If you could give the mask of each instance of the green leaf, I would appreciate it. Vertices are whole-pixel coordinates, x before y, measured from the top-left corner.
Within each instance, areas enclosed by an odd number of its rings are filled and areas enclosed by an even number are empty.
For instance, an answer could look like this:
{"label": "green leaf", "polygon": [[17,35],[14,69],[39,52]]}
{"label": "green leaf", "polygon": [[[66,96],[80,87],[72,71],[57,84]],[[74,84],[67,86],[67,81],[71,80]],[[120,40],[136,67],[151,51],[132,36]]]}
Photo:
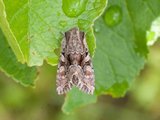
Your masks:
{"label": "green leaf", "polygon": [[67,95],[65,99],[65,103],[63,105],[62,109],[64,113],[69,114],[71,113],[76,109],[80,107],[84,106],[88,104],[95,103],[97,98],[95,95],[91,95],[85,94],[82,92],[77,88],[72,88],[72,89]]}
{"label": "green leaf", "polygon": [[2,29],[8,41],[8,42],[16,56],[18,60],[22,62],[23,64],[24,62],[24,57],[22,52],[15,37],[15,36],[10,28],[8,21],[6,19],[7,14],[6,16],[4,5],[2,0],[0,0],[0,26]]}
{"label": "green leaf", "polygon": [[131,84],[134,78],[138,75],[140,71],[143,67],[145,62],[145,57],[147,53],[146,36],[146,32],[149,28],[153,20],[159,15],[160,7],[160,1],[158,0],[153,1],[147,0],[122,0],[116,1],[116,0],[109,1],[108,7],[102,17],[96,21],[95,26],[95,34],[97,41],[97,48],[95,54],[94,60],[94,64],[96,80],[96,95],[105,94],[110,94],[115,97],[123,96]]}
{"label": "green leaf", "polygon": [[17,60],[11,49],[8,44],[0,28],[0,70],[4,72],[5,74],[13,79],[17,82],[25,86],[33,86],[34,84],[34,82],[37,76],[37,71],[35,67],[30,67],[32,68],[27,67],[27,65],[21,64],[18,62],[17,61]]}
{"label": "green leaf", "polygon": [[36,65],[42,65],[45,59],[49,64],[53,65],[57,65],[58,56],[53,52],[56,48],[60,47],[60,42],[63,36],[64,32],[74,27],[78,27],[82,30],[86,32],[87,36],[87,41],[89,44],[89,49],[92,55],[93,55],[95,47],[95,43],[94,34],[92,34],[92,26],[95,19],[101,14],[104,9],[106,5],[106,0],[31,0],[33,1],[28,0],[24,0],[20,2],[19,1],[5,0],[4,1],[0,0],[0,25],[12,49],[17,57],[17,59],[23,63],[27,61],[27,64],[31,66]]}

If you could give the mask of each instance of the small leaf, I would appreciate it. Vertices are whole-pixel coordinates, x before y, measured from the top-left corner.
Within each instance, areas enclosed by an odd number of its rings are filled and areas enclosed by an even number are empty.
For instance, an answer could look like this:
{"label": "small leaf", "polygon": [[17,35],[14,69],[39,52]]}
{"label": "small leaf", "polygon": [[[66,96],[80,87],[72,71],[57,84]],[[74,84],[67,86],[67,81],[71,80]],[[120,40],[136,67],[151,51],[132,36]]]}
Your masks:
{"label": "small leaf", "polygon": [[149,31],[148,30],[146,34],[147,40],[147,44],[149,45],[153,45],[158,39],[159,37],[160,39],[160,17],[157,18],[152,22],[151,27]]}
{"label": "small leaf", "polygon": [[65,99],[65,103],[63,105],[62,109],[64,113],[68,114],[72,112],[76,109],[83,106],[88,104],[95,103],[97,98],[95,95],[91,95],[85,94],[82,92],[77,88],[72,88],[72,89],[67,95]]}
{"label": "small leaf", "polygon": [[35,67],[30,67],[32,68],[27,67],[27,65],[22,64],[17,61],[16,58],[8,44],[0,28],[0,70],[4,72],[5,74],[13,79],[17,82],[25,86],[34,86],[34,83],[37,76],[37,71]]}

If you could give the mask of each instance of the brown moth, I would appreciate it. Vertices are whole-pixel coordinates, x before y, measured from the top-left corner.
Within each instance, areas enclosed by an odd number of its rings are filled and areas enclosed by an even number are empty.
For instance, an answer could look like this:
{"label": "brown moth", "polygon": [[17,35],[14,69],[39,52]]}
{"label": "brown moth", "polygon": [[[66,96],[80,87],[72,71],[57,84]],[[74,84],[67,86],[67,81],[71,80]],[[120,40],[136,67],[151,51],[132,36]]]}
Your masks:
{"label": "brown moth", "polygon": [[94,72],[92,64],[90,55],[89,54],[88,48],[85,37],[85,33],[81,31],[80,32],[78,28],[74,28],[64,33],[66,34],[65,35],[64,38],[62,41],[62,49],[58,66],[57,75],[56,86],[57,84],[57,90],[58,94],[63,94],[69,91],[72,87],[72,86],[76,86],[77,87],[84,92],[89,94],[93,94],[95,88],[94,87]]}

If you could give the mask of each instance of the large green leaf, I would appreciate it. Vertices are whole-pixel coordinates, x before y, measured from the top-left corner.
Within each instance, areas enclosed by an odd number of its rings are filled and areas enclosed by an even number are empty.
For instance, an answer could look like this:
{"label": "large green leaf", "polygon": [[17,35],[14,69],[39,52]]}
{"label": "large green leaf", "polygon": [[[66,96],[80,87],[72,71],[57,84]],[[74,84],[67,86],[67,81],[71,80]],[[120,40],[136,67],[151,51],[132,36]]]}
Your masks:
{"label": "large green leaf", "polygon": [[[112,95],[114,97],[118,97],[123,96],[131,84],[133,80],[138,74],[143,67],[145,62],[145,57],[147,53],[146,36],[146,32],[149,28],[153,20],[158,16],[160,9],[160,1],[158,0],[153,1],[147,0],[110,0],[108,4],[107,8],[103,15],[96,21],[94,27],[96,39],[96,46],[97,46],[93,62],[95,73],[96,90],[95,95],[108,94]],[[65,101],[63,108],[63,112],[70,112],[74,109],[79,107],[85,103],[92,103],[93,101],[88,102],[86,98],[86,101],[78,102],[84,99],[83,96],[79,95],[76,91],[70,91],[75,93],[69,93]],[[76,98],[75,96],[76,93]]]}
{"label": "large green leaf", "polygon": [[96,33],[95,33],[97,41],[97,46],[96,53],[94,59],[94,65],[96,76],[96,94],[103,94],[107,93],[112,95],[116,97],[117,96],[123,96],[126,91],[129,87],[133,80],[138,74],[143,67],[145,61],[145,57],[147,53],[146,36],[146,32],[149,28],[152,22],[160,13],[160,1],[158,0],[153,1],[147,0],[125,0],[127,1],[122,0],[116,1],[118,0],[113,0],[109,2],[108,7],[106,11],[101,18],[96,21],[95,27]]}
{"label": "large green leaf", "polygon": [[13,79],[17,82],[25,86],[33,86],[34,84],[34,82],[37,76],[37,71],[35,67],[30,67],[32,68],[27,67],[27,65],[22,64],[18,62],[16,58],[8,44],[0,28],[0,70],[4,72],[5,74]]}
{"label": "large green leaf", "polygon": [[43,60],[47,60],[48,63],[52,65],[56,65],[58,57],[54,52],[56,48],[60,47],[60,42],[63,36],[62,32],[63,33],[69,29],[77,26],[81,29],[86,32],[87,36],[87,40],[91,54],[93,55],[95,47],[95,43],[94,34],[92,34],[92,29],[93,21],[101,14],[104,9],[106,5],[106,0],[24,0],[22,1],[18,0],[12,1],[14,0],[0,0],[0,25],[4,33],[5,34],[10,45],[18,59],[20,61],[23,63],[26,62],[31,66],[36,65],[42,65]]}

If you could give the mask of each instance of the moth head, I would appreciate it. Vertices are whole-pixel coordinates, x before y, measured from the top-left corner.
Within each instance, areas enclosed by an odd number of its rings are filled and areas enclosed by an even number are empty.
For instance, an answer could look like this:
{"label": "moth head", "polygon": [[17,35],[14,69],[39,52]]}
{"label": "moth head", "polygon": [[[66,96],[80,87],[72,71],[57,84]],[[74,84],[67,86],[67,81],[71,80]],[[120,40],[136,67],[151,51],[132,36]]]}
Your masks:
{"label": "moth head", "polygon": [[79,28],[75,27],[69,30],[70,31],[65,32],[65,37],[68,41],[71,37],[78,36],[82,41],[85,37],[85,33],[84,32],[79,30]]}

